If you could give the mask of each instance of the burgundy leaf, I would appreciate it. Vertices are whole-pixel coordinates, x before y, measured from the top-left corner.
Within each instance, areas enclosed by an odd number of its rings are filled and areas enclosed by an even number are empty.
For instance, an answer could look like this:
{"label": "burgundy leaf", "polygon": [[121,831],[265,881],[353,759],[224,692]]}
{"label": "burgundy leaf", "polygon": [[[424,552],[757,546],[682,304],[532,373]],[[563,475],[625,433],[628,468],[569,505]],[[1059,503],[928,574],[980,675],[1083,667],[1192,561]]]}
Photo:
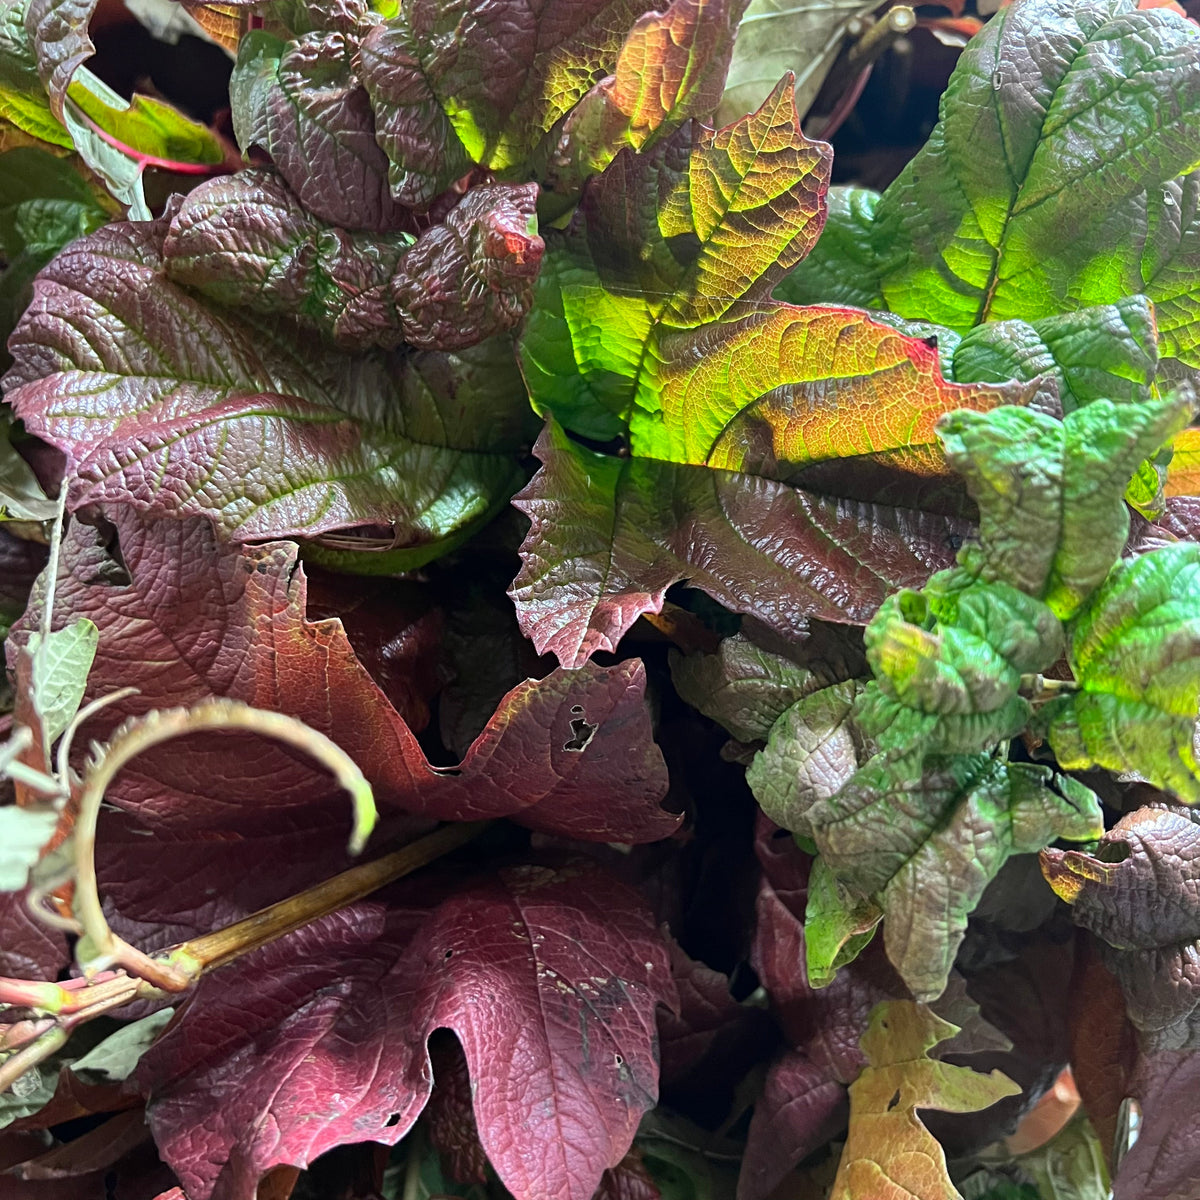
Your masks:
{"label": "burgundy leaf", "polygon": [[886,596],[900,586],[921,586],[931,573],[954,562],[953,534],[961,537],[967,526],[925,513],[819,496],[758,476],[649,459],[600,456],[573,444],[558,426],[550,422],[534,449],[544,466],[514,502],[532,521],[522,549],[523,566],[511,589],[523,630],[540,652],[554,652],[565,666],[579,665],[597,650],[613,650],[640,614],[660,612],[668,587],[683,580],[736,612],[753,615],[778,633],[800,637],[809,618],[864,624]]}
{"label": "burgundy leaf", "polygon": [[1141,1059],[1130,1090],[1140,1103],[1142,1120],[1138,1139],[1121,1161],[1113,1182],[1113,1200],[1188,1200],[1200,1194],[1200,1110],[1196,1103],[1200,1058],[1194,1050],[1182,1051],[1160,1051]]}
{"label": "burgundy leaf", "polygon": [[756,1102],[747,1137],[747,1143],[738,1182],[737,1200],[766,1200],[798,1164],[845,1128],[849,1110],[846,1088],[801,1052],[787,1050],[769,1069],[763,1091]]}
{"label": "burgundy leaf", "polygon": [[344,28],[321,28],[286,41],[260,30],[245,36],[239,49],[239,63],[229,89],[235,131],[243,152],[257,146],[265,152],[307,209],[320,219],[348,229],[382,231],[410,226],[409,213],[393,199],[388,185],[388,159],[377,143],[370,101],[352,66],[358,46],[354,20],[331,21],[331,5],[322,15],[325,25],[340,24]]}
{"label": "burgundy leaf", "polygon": [[35,280],[33,302],[9,341],[14,365],[5,379],[6,397],[29,427],[66,452],[74,479],[73,505],[110,499],[177,516],[207,514],[229,534],[247,540],[365,525],[393,525],[396,547],[422,547],[448,537],[483,517],[509,492],[528,414],[508,343],[491,341],[453,358],[439,353],[346,357],[280,320],[220,312],[166,279],[160,254],[170,218],[155,222],[114,224],[74,241]]}
{"label": "burgundy leaf", "polygon": [[[637,842],[668,836],[680,820],[659,807],[667,786],[664,762],[651,734],[643,666],[638,660],[524,681],[510,692],[455,770],[431,767],[412,732],[355,655],[339,621],[311,622],[306,616],[307,583],[293,543],[238,548],[220,544],[207,522],[144,521],[126,509],[116,514],[128,584],[108,582],[116,565],[97,530],[75,523],[68,535],[59,577],[56,618],[65,622],[87,615],[100,629],[100,646],[89,682],[89,696],[132,685],[140,692],[105,711],[96,728],[109,728],[123,716],[223,695],[293,715],[337,741],[365,771],[383,808],[439,821],[511,816],[534,829],[588,840]],[[328,777],[291,750],[251,737],[218,734],[187,737],[141,756],[116,781],[109,799],[165,837],[224,836],[233,823],[240,834],[285,835],[333,793]]]}
{"label": "burgundy leaf", "polygon": [[34,581],[47,561],[47,548],[40,543],[17,538],[0,526],[0,628],[9,625],[19,617],[24,610]]}
{"label": "burgundy leaf", "polygon": [[424,1112],[424,1125],[431,1144],[438,1154],[443,1173],[458,1183],[486,1183],[488,1162],[481,1143],[473,1109],[470,1073],[461,1046],[447,1035],[437,1035],[429,1042],[429,1051],[435,1084]]}
{"label": "burgundy leaf", "polygon": [[204,981],[181,1018],[143,1058],[140,1079],[151,1093],[150,1121],[157,1142],[193,1200],[251,1200],[258,1178],[274,1164],[303,1164],[334,1144],[370,1140],[393,1143],[406,1134],[428,1099],[433,1081],[427,1041],[436,1028],[456,1033],[470,1069],[476,1121],[488,1158],[517,1200],[554,1195],[570,1200],[590,1200],[605,1168],[618,1164],[628,1148],[642,1113],[656,1102],[654,1006],[675,1001],[666,950],[633,894],[586,862],[556,868],[533,864],[506,868],[463,886],[462,878],[423,879],[400,889],[390,910],[364,904],[321,920]]}
{"label": "burgundy leaf", "polygon": [[168,277],[225,304],[240,305],[265,313],[287,312],[332,338],[342,349],[394,348],[404,342],[422,349],[457,350],[512,328],[528,309],[543,247],[536,233],[536,185],[496,185],[473,188],[445,217],[414,241],[406,235],[353,234],[315,218],[276,174],[256,169],[212,181],[192,191],[173,218],[162,248]]}
{"label": "burgundy leaf", "polygon": [[1042,851],[1043,868],[1054,889],[1071,903],[1074,921],[1100,938],[1103,959],[1121,982],[1130,1018],[1151,1049],[1176,1050],[1200,1039],[1200,914],[1194,901],[1200,882],[1200,818],[1190,809],[1155,802],[1127,815],[1102,838],[1095,855],[1054,849]]}
{"label": "burgundy leaf", "polygon": [[34,918],[26,907],[26,893],[6,892],[0,894],[0,975],[30,979],[54,980],[69,961],[66,938],[62,932],[51,929]]}
{"label": "burgundy leaf", "polygon": [[411,0],[396,17],[372,29],[362,42],[358,69],[374,106],[378,141],[391,161],[393,194],[405,204],[420,208],[468,172],[474,162],[499,170],[522,164],[546,134],[615,63],[626,32],[647,6],[637,0],[544,0],[535,6],[479,0],[451,4],[445,0]]}

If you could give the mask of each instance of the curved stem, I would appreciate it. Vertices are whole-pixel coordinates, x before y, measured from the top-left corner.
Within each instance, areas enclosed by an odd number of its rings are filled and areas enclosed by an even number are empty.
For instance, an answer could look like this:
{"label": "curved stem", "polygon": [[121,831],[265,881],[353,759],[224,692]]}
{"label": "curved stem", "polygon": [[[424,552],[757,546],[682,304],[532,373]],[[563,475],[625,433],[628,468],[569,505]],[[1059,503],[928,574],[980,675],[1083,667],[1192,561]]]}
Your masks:
{"label": "curved stem", "polygon": [[151,747],[184,735],[213,730],[244,730],[285,741],[310,754],[333,774],[340,785],[350,793],[354,807],[354,823],[349,852],[358,854],[373,828],[377,816],[370,786],[353,760],[329,738],[289,716],[255,708],[238,701],[218,697],[186,709],[158,711],[128,721],[117,730],[104,755],[87,773],[75,828],[76,890],[73,907],[91,951],[85,972],[121,963],[166,991],[186,990],[191,978],[173,966],[140,953],[114,936],[104,916],[98,892],[94,850],[98,814],[108,785],[128,762]]}

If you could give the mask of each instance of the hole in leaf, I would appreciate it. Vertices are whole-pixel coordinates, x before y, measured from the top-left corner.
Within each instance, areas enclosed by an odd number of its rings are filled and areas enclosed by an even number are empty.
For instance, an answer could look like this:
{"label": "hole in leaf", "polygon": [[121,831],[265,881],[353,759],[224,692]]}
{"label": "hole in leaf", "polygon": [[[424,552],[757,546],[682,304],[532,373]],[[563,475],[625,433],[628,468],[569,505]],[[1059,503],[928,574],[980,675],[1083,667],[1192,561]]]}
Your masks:
{"label": "hole in leaf", "polygon": [[444,960],[450,960],[453,956],[454,952],[453,949],[447,949],[444,954]]}
{"label": "hole in leaf", "polygon": [[620,1067],[624,1065],[624,1058],[619,1054],[615,1054],[615,1066]]}
{"label": "hole in leaf", "polygon": [[393,1127],[400,1123],[401,1113],[393,1113],[385,1123],[385,1127]]}
{"label": "hole in leaf", "polygon": [[897,1089],[888,1104],[887,1111],[890,1112],[896,1108],[900,1101],[900,1090]]}
{"label": "hole in leaf", "polygon": [[582,716],[584,713],[584,709],[582,705],[574,704],[570,710],[573,715],[578,716]]}
{"label": "hole in leaf", "polygon": [[576,717],[571,722],[571,730],[572,736],[563,746],[564,751],[573,752],[582,752],[590,742],[599,725],[588,723],[583,717]]}

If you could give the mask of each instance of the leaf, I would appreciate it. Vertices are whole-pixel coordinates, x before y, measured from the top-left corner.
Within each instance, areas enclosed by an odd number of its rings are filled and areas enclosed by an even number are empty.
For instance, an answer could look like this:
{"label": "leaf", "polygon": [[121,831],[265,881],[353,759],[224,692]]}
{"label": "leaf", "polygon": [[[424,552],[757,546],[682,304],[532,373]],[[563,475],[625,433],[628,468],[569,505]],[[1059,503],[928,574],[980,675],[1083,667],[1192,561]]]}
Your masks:
{"label": "leaf", "polygon": [[[52,929],[34,918],[27,904],[28,897],[24,893],[0,891],[0,975],[8,977],[54,979],[69,963],[65,934]],[[4,807],[0,812],[8,812]]]}
{"label": "leaf", "polygon": [[1200,1179],[1200,1165],[1197,1161],[1197,1137],[1200,1132],[1196,1107],[1191,1101],[1196,1086],[1195,1071],[1200,1062],[1195,1052],[1189,1051],[1164,1051],[1146,1055],[1139,1066],[1131,1087],[1140,1104],[1142,1119],[1137,1139],[1119,1164],[1113,1183],[1113,1200],[1182,1200],[1193,1192]]}
{"label": "leaf", "polygon": [[1131,296],[1108,305],[1090,307],[1030,322],[1014,320],[988,322],[969,331],[953,352],[953,378],[960,382],[1001,382],[1012,379],[1031,380],[1041,375],[1054,378],[1065,414],[1096,400],[1105,399],[1120,403],[1146,402],[1159,364],[1154,309],[1145,296]]}
{"label": "leaf", "polygon": [[[322,920],[203,982],[182,1017],[143,1060],[138,1080],[153,1093],[148,1115],[157,1144],[191,1196],[251,1200],[257,1179],[275,1163],[304,1164],[333,1145],[364,1140],[394,1143],[405,1135],[429,1097],[431,1078],[426,1041],[436,1028],[452,1029],[467,1055],[480,1138],[503,1183],[520,1200],[554,1193],[569,1199],[590,1200],[604,1169],[621,1161],[642,1115],[657,1099],[653,1022],[655,1004],[674,1002],[667,955],[651,919],[632,893],[585,862],[557,866],[528,863],[467,879],[426,880],[398,891],[390,909],[365,904]],[[308,1100],[314,1089],[330,1099],[314,1117]]]}
{"label": "leaf", "polygon": [[[215,167],[223,162],[226,150],[218,137],[203,125],[188,118],[164,102],[144,95],[125,100],[82,64],[95,52],[87,32],[97,0],[17,0],[5,10],[11,14],[0,41],[0,50],[9,61],[10,89],[0,84],[0,114],[15,120],[22,129],[52,143],[71,146],[135,220],[148,220],[151,214],[143,190],[143,172],[149,164],[196,173],[196,168]],[[36,95],[34,70],[47,94]]]}
{"label": "leaf", "polygon": [[58,121],[63,120],[68,88],[77,69],[94,54],[95,48],[89,37],[89,26],[98,0],[26,0],[24,21],[27,33],[36,55],[38,72],[49,98],[51,108]]}
{"label": "leaf", "polygon": [[1165,491],[1168,496],[1200,496],[1200,428],[1191,427],[1178,433],[1172,443],[1174,453],[1170,461],[1169,469]]}
{"label": "leaf", "polygon": [[881,910],[870,900],[849,900],[840,890],[836,880],[823,858],[819,857],[814,861],[810,874],[805,919],[806,972],[811,985],[817,988],[826,987],[834,981],[838,969],[855,960],[874,936],[882,916]]}
{"label": "leaf", "polygon": [[1071,618],[1104,579],[1128,538],[1129,517],[1122,497],[1139,463],[1172,437],[1191,418],[1196,400],[1189,391],[1126,405],[1099,399],[1067,415],[1062,422],[1029,410],[1006,408],[984,415],[963,412],[948,415],[938,427],[949,462],[964,476],[981,513],[980,548],[965,550],[960,560],[986,580],[1004,580],[1041,599],[1063,620]]}
{"label": "leaf", "polygon": [[877,683],[864,692],[856,714],[857,723],[888,753],[905,753],[924,739],[926,750],[970,753],[1015,736],[1029,719],[1031,709],[1019,692],[1022,675],[1047,669],[1060,655],[1063,639],[1061,625],[1047,606],[1003,582],[983,582],[960,567],[935,574],[922,592],[903,590],[885,599],[864,633],[867,656]]}
{"label": "leaf", "polygon": [[[554,190],[570,192],[591,173],[603,170],[623,145],[637,150],[693,117],[709,117],[719,101],[745,0],[673,0],[663,12],[648,11],[635,22],[619,52],[613,74],[595,85],[579,102],[564,121],[562,138],[554,155]],[[773,85],[783,72],[777,72],[769,83]]]}
{"label": "leaf", "polygon": [[1200,231],[1197,203],[1197,149],[1190,131],[1200,104],[1200,63],[1195,26],[1163,8],[1139,11],[1132,0],[1081,8],[1071,0],[1038,0],[998,14],[963,52],[942,103],[941,120],[926,145],[874,207],[867,237],[867,206],[855,205],[845,227],[854,230],[853,245],[871,244],[870,262],[857,270],[839,272],[835,261],[844,247],[834,240],[800,268],[791,298],[837,302],[875,292],[868,305],[943,324],[962,333],[985,320],[1032,320],[1145,293],[1156,305],[1161,354],[1195,365],[1200,336],[1195,280]]}
{"label": "leaf", "polygon": [[[411,731],[357,658],[340,620],[313,621],[306,615],[307,582],[294,545],[281,542],[241,549],[218,543],[206,522],[144,522],[127,510],[115,514],[128,584],[109,583],[114,565],[102,541],[75,524],[68,533],[55,606],[56,620],[91,619],[100,630],[100,646],[89,684],[90,697],[128,685],[140,691],[96,717],[96,729],[108,730],[126,716],[222,695],[293,716],[339,743],[367,775],[381,810],[419,815],[427,820],[470,820],[505,815],[551,833],[589,840],[635,842],[668,836],[680,820],[658,807],[666,791],[665,766],[650,731],[644,669],[638,660],[524,681],[510,691],[456,768],[432,766]],[[214,735],[190,738],[146,753],[109,788],[108,799],[167,839],[213,838],[213,831],[283,834],[333,794],[326,773],[264,739]],[[295,687],[294,680],[320,680],[318,688]]]}
{"label": "leaf", "polygon": [[746,743],[767,739],[773,725],[787,709],[810,693],[865,671],[858,648],[839,639],[838,631],[817,624],[802,644],[788,647],[791,658],[768,649],[743,634],[722,639],[715,654],[671,655],[672,680],[681,698],[724,726],[733,737]]}
{"label": "leaf", "polygon": [[1067,657],[1081,690],[1053,701],[1044,708],[1044,719],[1054,753],[1064,768],[1074,770],[1099,765],[1114,771],[1132,771],[1187,801],[1200,801],[1200,763],[1194,743],[1200,696],[1200,545],[1180,542],[1119,563],[1073,623]]}
{"label": "leaf", "polygon": [[626,32],[644,9],[636,0],[552,0],[535,10],[477,0],[417,0],[367,34],[359,50],[358,73],[372,100],[378,142],[390,160],[392,194],[403,204],[421,209],[477,164],[499,173],[521,167],[558,120],[567,114],[599,78],[612,72]]}
{"label": "leaf", "polygon": [[1071,904],[1074,921],[1100,938],[1104,961],[1120,980],[1130,1018],[1148,1049],[1169,1050],[1195,1046],[1200,1037],[1200,989],[1196,983],[1196,964],[1200,959],[1200,920],[1190,899],[1195,890],[1200,856],[1200,828],[1191,812],[1156,803],[1127,814],[1103,836],[1094,853],[1048,849],[1042,852],[1042,869],[1057,894]]}
{"label": "leaf", "polygon": [[0,892],[18,892],[26,887],[30,870],[38,860],[43,849],[53,836],[60,816],[56,810],[40,810],[9,804],[0,807]]}
{"label": "leaf", "polygon": [[958,1194],[948,1178],[943,1149],[918,1119],[917,1108],[951,1112],[975,1112],[1021,1089],[997,1070],[987,1075],[928,1058],[929,1051],[958,1030],[922,1006],[906,1001],[891,1001],[874,1009],[862,1046],[870,1063],[850,1089],[851,1111],[849,1132],[830,1200],[851,1200],[858,1195],[912,1197],[916,1200],[956,1200]]}
{"label": "leaf", "polygon": [[53,519],[57,511],[57,504],[47,498],[31,468],[11,442],[11,424],[0,416],[0,523],[8,520],[41,522]]}
{"label": "leaf", "polygon": [[826,799],[840,791],[858,769],[860,753],[865,758],[862,736],[853,722],[854,702],[863,685],[860,681],[850,681],[817,690],[792,704],[771,727],[765,749],[757,754],[747,771],[747,782],[765,815],[782,828],[794,828],[797,818],[817,800]]}
{"label": "leaf", "polygon": [[517,324],[528,307],[543,245],[536,232],[536,186],[487,185],[470,190],[442,223],[431,227],[415,240],[407,234],[350,234],[314,218],[280,179],[267,171],[244,171],[195,188],[173,217],[162,250],[169,279],[197,290],[221,304],[242,306],[262,313],[291,313],[347,350],[393,349],[404,342],[421,349],[456,350],[470,347]]}
{"label": "leaf", "polygon": [[242,37],[237,47],[237,62],[229,87],[235,132],[244,152],[256,146],[265,151],[304,207],[319,220],[348,229],[383,231],[395,228],[403,222],[404,210],[393,199],[388,185],[388,159],[375,140],[375,127],[369,98],[352,66],[360,38],[345,30],[315,30],[286,41],[266,30],[254,29]]}
{"label": "leaf", "polygon": [[510,589],[522,628],[540,653],[553,652],[564,666],[577,666],[598,650],[613,650],[640,614],[660,611],[668,587],[683,579],[736,612],[752,613],[785,636],[802,636],[808,618],[862,623],[892,589],[903,582],[919,582],[951,558],[952,524],[924,513],[822,497],[767,480],[725,471],[646,459],[603,456],[576,445],[551,420],[534,449],[545,465],[513,502],[533,523],[522,547],[523,566]]}
{"label": "leaf", "polygon": [[920,754],[893,762],[881,755],[869,760],[837,794],[814,801],[793,819],[795,829],[813,839],[827,868],[846,891],[844,905],[870,897],[884,914],[884,941],[888,957],[917,999],[934,1000],[943,992],[971,911],[1010,855],[1038,851],[1057,837],[1080,841],[1095,839],[1104,831],[1099,801],[1088,788],[1043,766],[1000,762],[986,755],[923,759]]}
{"label": "leaf", "polygon": [[98,645],[99,632],[95,624],[86,618],[81,618],[71,624],[50,632],[43,643],[40,633],[34,632],[29,635],[26,650],[32,661],[31,689],[34,707],[42,723],[45,745],[49,748],[66,729],[76,714],[86,690],[88,678]]}
{"label": "leaf", "polygon": [[825,0],[820,4],[799,5],[782,3],[778,0],[752,0],[742,18],[717,117],[723,124],[757,108],[786,71],[796,75],[797,108],[802,117],[809,111],[844,42],[851,20],[871,13],[874,7],[859,0]]}
{"label": "leaf", "polygon": [[526,413],[504,344],[486,344],[457,358],[440,354],[350,358],[296,337],[286,324],[213,309],[165,278],[160,255],[165,222],[113,225],[74,243],[45,269],[35,285],[35,300],[9,343],[16,364],[5,378],[6,397],[29,429],[67,452],[75,482],[72,505],[109,500],[179,516],[202,514],[217,522],[225,534],[248,540],[374,524],[392,525],[396,546],[414,551],[410,568],[441,552],[440,542],[483,518],[508,495]]}
{"label": "leaf", "polygon": [[24,3],[11,3],[0,9],[0,118],[42,142],[70,149],[72,145],[71,138],[53,112],[39,76],[37,58],[25,27],[25,15],[29,5]]}

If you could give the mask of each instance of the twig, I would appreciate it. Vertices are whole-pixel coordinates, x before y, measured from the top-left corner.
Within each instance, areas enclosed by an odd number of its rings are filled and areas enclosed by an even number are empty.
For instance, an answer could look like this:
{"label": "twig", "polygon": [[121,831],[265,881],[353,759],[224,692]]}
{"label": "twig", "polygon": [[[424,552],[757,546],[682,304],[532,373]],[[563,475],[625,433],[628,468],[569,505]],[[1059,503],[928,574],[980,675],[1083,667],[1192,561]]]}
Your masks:
{"label": "twig", "polygon": [[350,793],[355,810],[350,852],[359,852],[374,826],[376,815],[371,787],[353,760],[330,739],[292,717],[255,708],[231,699],[215,698],[186,709],[159,711],[128,721],[117,730],[102,759],[87,772],[74,832],[76,891],[72,907],[84,934],[85,972],[119,964],[165,991],[187,990],[191,978],[160,959],[151,958],[119,939],[109,927],[99,899],[94,850],[98,816],[107,786],[127,763],[147,749],[180,736],[211,730],[244,730],[283,740],[310,754],[333,774],[341,786]]}

